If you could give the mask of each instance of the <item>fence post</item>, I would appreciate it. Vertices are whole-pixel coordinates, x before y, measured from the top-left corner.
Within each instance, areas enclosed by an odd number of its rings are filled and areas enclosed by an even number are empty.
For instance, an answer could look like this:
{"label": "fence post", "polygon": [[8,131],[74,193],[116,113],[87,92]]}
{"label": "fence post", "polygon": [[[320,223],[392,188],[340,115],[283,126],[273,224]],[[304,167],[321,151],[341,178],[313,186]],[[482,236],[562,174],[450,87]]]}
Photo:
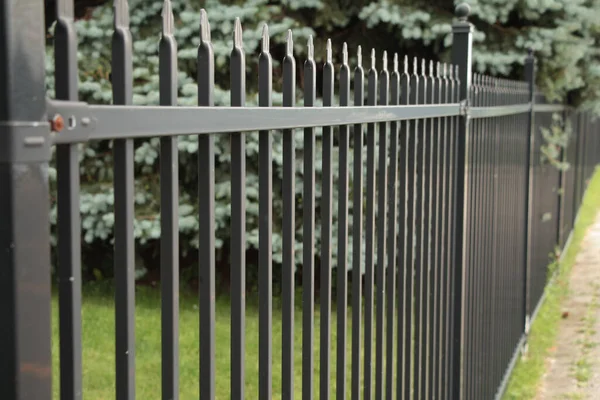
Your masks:
{"label": "fence post", "polygon": [[532,165],[533,155],[535,144],[535,127],[534,118],[535,114],[533,108],[535,101],[535,60],[532,50],[530,49],[526,58],[524,68],[525,79],[529,85],[529,99],[531,106],[529,113],[526,161],[527,170],[525,182],[525,190],[526,196],[525,201],[525,205],[527,212],[524,221],[525,242],[523,265],[523,282],[524,286],[523,309],[524,324],[525,344],[524,348],[526,351],[527,337],[529,330],[531,310],[530,297],[530,274],[531,262],[530,251],[532,244],[531,220],[533,213],[533,180],[534,169]]}
{"label": "fence post", "polygon": [[0,321],[0,398],[20,400],[51,400],[51,304],[48,173],[49,149],[49,126],[45,108],[45,67],[44,3],[38,0],[21,0],[0,2]]}
{"label": "fence post", "polygon": [[[465,230],[467,226],[465,222],[468,217],[469,202],[466,184],[468,180],[466,165],[468,158],[468,148],[469,116],[464,112],[458,118],[458,127],[456,141],[455,188],[454,197],[453,246],[454,252],[453,259],[452,308],[453,306],[452,323],[451,366],[452,375],[450,381],[451,398],[456,399],[462,398],[462,366],[464,334],[464,318],[463,314],[464,300],[464,293],[463,278],[465,273],[467,250],[466,252]],[[459,90],[460,101],[468,107],[468,96],[471,84],[472,66],[472,42],[473,26],[467,20],[470,13],[470,7],[464,3],[458,5],[455,10],[455,14],[458,20],[453,23],[452,63],[458,68]]]}

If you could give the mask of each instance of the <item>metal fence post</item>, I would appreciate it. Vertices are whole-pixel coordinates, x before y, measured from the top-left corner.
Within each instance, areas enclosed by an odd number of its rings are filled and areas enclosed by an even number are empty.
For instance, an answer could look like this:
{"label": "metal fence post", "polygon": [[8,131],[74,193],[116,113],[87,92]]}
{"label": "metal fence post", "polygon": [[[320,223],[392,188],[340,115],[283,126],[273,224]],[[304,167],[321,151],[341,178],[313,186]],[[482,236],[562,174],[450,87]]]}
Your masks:
{"label": "metal fence post", "polygon": [[[535,145],[535,127],[533,106],[535,102],[535,59],[531,50],[526,57],[524,69],[525,79],[529,86],[529,100],[531,104],[531,108],[529,112],[527,150],[526,157],[526,166],[527,170],[525,184],[525,191],[526,195],[525,202],[527,213],[524,220],[525,244],[523,266],[524,301],[523,305],[524,329],[525,341],[529,331],[531,310],[530,297],[530,274],[531,262],[530,251],[532,244],[531,220],[533,213],[533,178],[534,169],[532,165],[534,147]],[[524,349],[526,349],[526,340]]]}
{"label": "metal fence post", "polygon": [[[464,318],[463,314],[464,300],[464,292],[463,279],[466,268],[466,241],[465,229],[468,225],[464,222],[468,218],[469,202],[466,184],[468,180],[466,165],[468,158],[469,147],[468,149],[469,116],[463,113],[458,119],[458,128],[456,140],[455,169],[454,215],[453,232],[453,266],[452,305],[453,309],[452,322],[451,367],[452,375],[450,382],[451,398],[456,399],[462,398],[462,354],[464,338]],[[472,67],[472,42],[473,26],[467,20],[470,13],[470,7],[463,3],[456,7],[455,14],[458,19],[453,25],[452,63],[458,68],[459,92],[461,102],[465,102],[468,108],[468,96],[471,83]]]}
{"label": "metal fence post", "polygon": [[51,304],[48,171],[49,149],[49,126],[45,108],[45,66],[44,4],[38,0],[3,1],[0,6],[0,301],[0,398],[24,400],[51,400]]}

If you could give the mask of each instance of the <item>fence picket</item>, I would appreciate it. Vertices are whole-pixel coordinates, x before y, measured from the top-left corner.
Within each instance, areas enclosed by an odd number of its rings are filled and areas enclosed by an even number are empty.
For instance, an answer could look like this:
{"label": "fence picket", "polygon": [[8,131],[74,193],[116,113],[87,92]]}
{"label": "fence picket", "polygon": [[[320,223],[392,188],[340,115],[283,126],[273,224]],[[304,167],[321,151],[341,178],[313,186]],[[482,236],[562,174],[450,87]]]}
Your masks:
{"label": "fence picket", "polygon": [[[161,137],[160,148],[161,239],[161,334],[162,356],[161,364],[162,372],[162,399],[179,399],[179,178],[178,141],[176,136]],[[165,0],[162,13],[163,21],[163,30],[159,48],[160,103],[166,106],[172,106],[177,104],[178,85],[177,78],[177,46],[174,35],[174,18],[170,0]]]}
{"label": "fence picket", "polygon": [[[346,399],[346,369],[347,329],[348,265],[348,220],[349,162],[348,158],[350,137],[348,124],[339,127],[339,167],[338,190],[338,240],[337,263],[337,350],[336,373],[336,399]],[[346,43],[343,43],[342,62],[340,69],[339,87],[340,107],[348,106],[350,101],[350,71],[348,63],[348,52]]]}
{"label": "fence picket", "polygon": [[[273,214],[272,210],[273,196],[273,178],[272,133],[268,131],[259,131],[259,138],[259,243],[259,309],[259,346],[260,350],[259,363],[259,398],[271,399],[272,395],[272,283],[272,236]],[[266,107],[272,107],[272,60],[269,48],[269,36],[268,27],[265,23],[263,27],[261,42],[261,53],[259,57],[259,106]]]}
{"label": "fence picket", "polygon": [[[198,135],[198,205],[199,227],[199,290],[199,336],[200,342],[199,355],[200,371],[199,388],[200,396],[204,399],[215,399],[215,252],[215,153],[214,135]],[[211,30],[206,11],[203,8],[200,12],[200,42],[198,49],[197,65],[198,105],[202,107],[210,107],[214,105],[214,54],[211,39]]]}
{"label": "fence picket", "polygon": [[[294,320],[295,298],[295,225],[295,147],[294,130],[283,130],[283,176],[282,189],[283,211],[282,235],[283,239],[282,248],[282,369],[282,400],[290,400],[294,398]],[[283,107],[293,107],[295,103],[295,72],[296,66],[293,54],[293,47],[292,30],[287,31],[286,55],[283,61]]]}
{"label": "fence picket", "polygon": [[[352,261],[352,373],[352,381],[351,394],[352,400],[360,400],[361,378],[361,343],[362,321],[362,248],[363,226],[363,153],[364,134],[362,125],[356,123],[354,127],[353,140],[353,203],[352,224],[353,228]],[[362,53],[361,46],[357,47],[357,65],[354,72],[354,106],[362,106],[364,102],[364,71],[362,65]]]}
{"label": "fence picket", "polygon": [[[116,139],[113,144],[114,160],[114,206],[115,212],[114,241],[115,306],[116,354],[115,358],[116,378],[116,399],[135,399],[135,282],[134,235],[133,222],[135,217],[134,210],[134,175],[133,138]],[[127,0],[117,0],[114,4],[114,31],[112,39],[112,72],[113,104],[130,105],[133,99],[132,57],[132,40],[129,28],[129,9]]]}
{"label": "fence picket", "polygon": [[[373,372],[372,368],[373,352],[373,315],[374,269],[375,239],[375,181],[376,177],[375,164],[375,146],[376,124],[372,123],[367,125],[367,157],[366,162],[367,166],[366,179],[366,213],[365,217],[366,225],[366,236],[365,247],[366,251],[365,272],[365,312],[364,371],[364,400],[370,400],[372,396],[372,386]],[[372,106],[377,105],[377,78],[378,76],[376,68],[375,50],[373,49],[371,53],[371,67],[368,72],[368,90],[367,105]]]}
{"label": "fence picket", "polygon": [[[303,214],[303,264],[302,268],[303,306],[302,341],[302,400],[309,400],[313,398],[313,378],[314,356],[312,350],[314,346],[314,244],[315,236],[314,231],[315,223],[315,128],[304,128],[304,149]],[[304,64],[304,107],[315,107],[316,93],[316,67],[314,57],[314,48],[313,39],[310,35],[307,46],[308,56]]]}

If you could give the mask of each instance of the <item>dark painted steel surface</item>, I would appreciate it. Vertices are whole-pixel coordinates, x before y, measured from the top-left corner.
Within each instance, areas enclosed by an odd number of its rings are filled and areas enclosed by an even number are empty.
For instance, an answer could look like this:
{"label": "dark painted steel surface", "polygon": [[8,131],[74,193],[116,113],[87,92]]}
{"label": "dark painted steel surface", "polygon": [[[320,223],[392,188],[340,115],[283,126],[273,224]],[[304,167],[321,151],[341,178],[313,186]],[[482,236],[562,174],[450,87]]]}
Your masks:
{"label": "dark painted steel surface", "polygon": [[[59,340],[61,365],[60,372],[60,395],[63,400],[82,399],[82,352],[81,319],[81,224],[79,198],[80,187],[79,152],[76,144],[64,144],[56,146],[57,192],[58,254],[59,295]],[[60,0],[56,2],[57,22],[55,28],[55,77],[56,99],[78,101],[77,37],[74,25],[74,5],[72,0]]]}
{"label": "dark painted steel surface", "polygon": [[[175,400],[179,398],[179,173],[177,137],[161,137],[160,150],[161,236],[161,336],[162,356],[161,365],[162,387],[162,400]],[[177,71],[177,45],[173,34],[174,26],[174,19],[170,0],[165,0],[162,11],[163,25],[162,35],[159,45],[160,104],[165,105],[176,105],[178,92]]]}
{"label": "dark painted steel surface", "polygon": [[[199,388],[200,396],[204,399],[215,399],[215,393],[215,250],[215,218],[214,214],[215,204],[215,162],[214,135],[208,135],[198,136],[198,197],[199,233],[199,317],[199,364],[200,371]],[[201,108],[214,106],[214,54],[211,41],[210,26],[206,11],[202,9],[200,15],[200,41],[197,60],[198,104]]]}
{"label": "dark painted steel surface", "polygon": [[[134,146],[132,138],[116,139],[113,144],[114,170],[114,265],[115,287],[115,338],[116,396],[118,400],[135,398],[135,265],[134,232]],[[113,103],[119,105],[131,105],[133,100],[132,51],[132,40],[129,28],[129,9],[127,0],[117,0],[114,4],[114,32],[112,38],[112,73]]]}

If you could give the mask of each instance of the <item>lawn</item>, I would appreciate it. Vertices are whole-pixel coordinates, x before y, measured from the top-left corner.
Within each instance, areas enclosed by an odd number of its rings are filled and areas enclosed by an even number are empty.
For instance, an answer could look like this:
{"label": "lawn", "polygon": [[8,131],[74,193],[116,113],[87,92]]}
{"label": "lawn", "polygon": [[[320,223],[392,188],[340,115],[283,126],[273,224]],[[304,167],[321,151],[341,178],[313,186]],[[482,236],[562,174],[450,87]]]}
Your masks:
{"label": "lawn", "polygon": [[545,362],[550,350],[554,345],[561,317],[561,304],[568,292],[570,272],[580,249],[581,243],[587,230],[592,223],[600,207],[600,170],[597,170],[591,180],[579,212],[579,217],[574,230],[570,244],[560,264],[553,282],[546,289],[546,298],[535,320],[532,325],[528,342],[528,354],[519,360],[514,370],[503,398],[507,400],[517,399],[522,400],[534,398],[541,378],[545,371]]}
{"label": "lawn", "polygon": [[[114,360],[114,303],[111,284],[86,284],[83,291],[82,331],[83,341],[83,393],[85,398],[97,400],[114,398],[115,367]],[[140,399],[160,399],[161,389],[160,292],[148,287],[136,287],[136,397]],[[180,300],[180,399],[197,399],[199,395],[199,358],[198,354],[199,314],[195,296],[182,293]],[[228,298],[217,299],[216,314],[216,391],[218,399],[229,399],[230,357],[230,311]],[[258,399],[258,309],[255,299],[249,298],[247,302],[246,341],[246,399]],[[274,299],[273,318],[273,399],[281,399],[281,314],[278,301]],[[52,300],[53,360],[53,390],[55,399],[59,398],[58,300],[55,292]],[[302,339],[301,335],[302,321],[301,307],[297,307],[295,317],[295,387],[296,397],[300,398],[301,388]],[[336,351],[336,314],[332,312],[331,329],[331,365],[330,394],[335,397]],[[317,302],[315,314],[315,370],[314,380],[315,396],[318,397],[319,383],[319,330],[320,318]],[[349,306],[348,312],[347,347],[347,394],[350,399],[351,322]]]}

